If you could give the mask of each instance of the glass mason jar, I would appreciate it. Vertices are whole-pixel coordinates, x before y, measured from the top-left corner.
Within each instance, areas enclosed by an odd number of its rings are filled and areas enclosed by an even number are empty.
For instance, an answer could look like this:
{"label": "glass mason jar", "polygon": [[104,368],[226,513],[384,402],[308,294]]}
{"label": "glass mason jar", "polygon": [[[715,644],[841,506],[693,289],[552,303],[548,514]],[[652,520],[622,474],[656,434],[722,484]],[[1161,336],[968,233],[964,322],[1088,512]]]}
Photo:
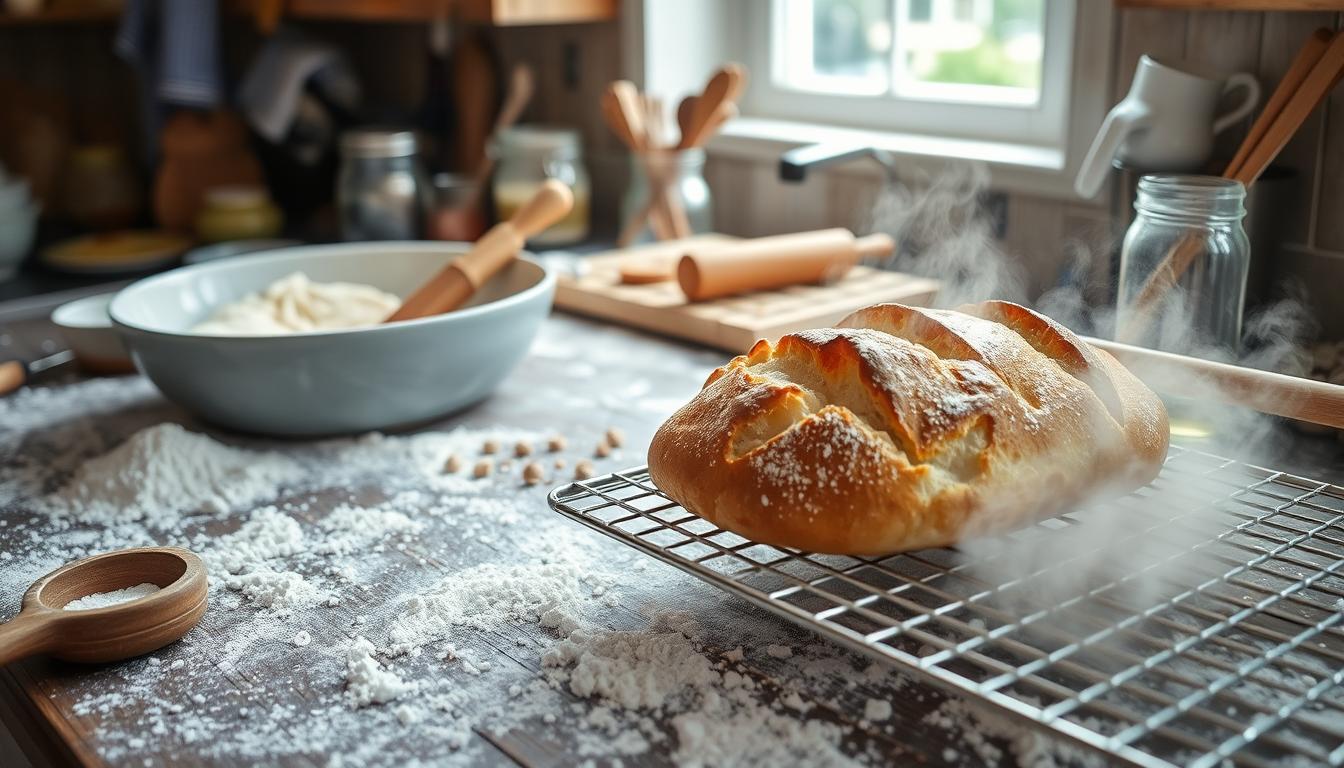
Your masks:
{"label": "glass mason jar", "polygon": [[337,183],[337,200],[342,240],[396,240],[415,239],[423,236],[430,199],[430,187],[416,157],[416,139],[412,132],[366,129],[346,132],[340,142],[342,160]]}
{"label": "glass mason jar", "polygon": [[585,239],[589,233],[591,189],[588,172],[583,162],[579,134],[574,130],[541,126],[525,125],[501,130],[495,138],[490,150],[497,164],[493,182],[493,197],[498,220],[507,220],[549,179],[556,179],[570,187],[574,198],[574,207],[567,216],[530,240],[529,244],[547,246],[574,244]]}
{"label": "glass mason jar", "polygon": [[[1217,349],[1234,356],[1239,349],[1250,254],[1249,242],[1243,228],[1245,187],[1239,182],[1218,177],[1186,175],[1147,175],[1139,181],[1135,206],[1137,215],[1126,234],[1122,248],[1117,305],[1117,327],[1120,340],[1175,352]],[[1166,266],[1174,264],[1180,273],[1171,290],[1153,290],[1172,285]],[[1154,278],[1160,265],[1164,270]]]}
{"label": "glass mason jar", "polygon": [[[705,155],[704,149],[694,148],[675,152],[659,152],[643,155],[631,153],[631,181],[622,200],[621,215],[622,227],[628,226],[648,205],[652,189],[649,176],[649,170],[670,186],[669,193],[677,194],[685,211],[692,235],[713,231],[711,191],[704,177]],[[645,219],[638,233],[622,237],[623,242],[648,242],[656,239],[649,222]]]}

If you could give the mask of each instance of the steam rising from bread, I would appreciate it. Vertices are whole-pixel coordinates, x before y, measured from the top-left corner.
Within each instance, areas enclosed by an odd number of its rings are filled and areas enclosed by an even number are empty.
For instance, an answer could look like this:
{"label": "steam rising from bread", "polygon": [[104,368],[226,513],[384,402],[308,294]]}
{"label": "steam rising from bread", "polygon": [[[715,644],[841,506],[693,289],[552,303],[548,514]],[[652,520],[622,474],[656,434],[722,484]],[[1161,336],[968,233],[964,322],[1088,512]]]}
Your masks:
{"label": "steam rising from bread", "polygon": [[[1121,232],[1096,232],[1095,241],[1064,243],[1068,282],[1034,297],[1026,295],[1023,265],[1036,255],[1005,253],[991,237],[992,225],[981,203],[989,177],[982,169],[966,166],[928,182],[883,193],[874,206],[872,230],[889,232],[899,245],[891,267],[941,279],[946,286],[938,302],[941,307],[996,298],[1023,301],[1078,332],[1110,338],[1114,324],[1114,284],[1109,266]],[[1052,530],[1035,530],[1008,537],[966,541],[959,545],[975,573],[989,585],[1023,580],[1018,590],[1033,609],[1081,595],[1100,584],[1117,584],[1114,595],[1141,605],[1196,580],[1202,563],[1220,574],[1225,564],[1204,562],[1191,548],[1226,528],[1227,522],[1210,509],[1193,515],[1190,488],[1160,480],[1139,494],[1145,509],[1168,509],[1181,520],[1147,533],[1135,521],[1133,499],[1099,502],[1111,494],[1104,488],[1067,522],[1046,523]],[[1240,360],[1227,360],[1227,355],[1194,346],[1189,313],[1181,310],[1182,296],[1176,295],[1174,311],[1164,316],[1159,337],[1191,354],[1290,373],[1308,368],[1301,341],[1315,329],[1302,303],[1292,297],[1249,316],[1244,324],[1245,352]],[[1186,418],[1212,427],[1213,441],[1190,446],[1267,466],[1280,466],[1284,441],[1294,439],[1271,417],[1220,403],[1211,383],[1208,397],[1180,401],[1175,408]],[[1175,379],[1189,386],[1187,370],[1150,367],[1133,372],[1160,394]],[[1053,616],[1053,623],[1068,621],[1062,616]]]}

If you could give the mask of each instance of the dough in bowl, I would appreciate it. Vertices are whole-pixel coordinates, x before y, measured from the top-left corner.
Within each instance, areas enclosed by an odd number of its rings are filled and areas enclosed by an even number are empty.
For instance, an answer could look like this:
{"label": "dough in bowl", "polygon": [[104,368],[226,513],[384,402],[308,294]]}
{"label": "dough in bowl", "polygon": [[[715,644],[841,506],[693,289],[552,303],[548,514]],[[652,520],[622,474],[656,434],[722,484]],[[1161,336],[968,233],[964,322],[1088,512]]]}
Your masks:
{"label": "dough in bowl", "polygon": [[874,555],[952,544],[966,537],[1003,531],[1049,517],[1098,495],[1123,493],[1148,483],[1159,471],[1168,447],[1168,418],[1161,400],[1107,353],[1090,346],[1061,325],[1027,308],[998,300],[947,311],[883,304],[858,311],[833,328],[790,333],[774,344],[764,340],[713,373],[700,393],[659,428],[649,449],[649,470],[656,485],[690,511],[754,541],[816,552]]}
{"label": "dough in bowl", "polygon": [[367,285],[340,282],[314,283],[304,273],[296,272],[273,283],[262,292],[250,294],[236,302],[221,307],[208,319],[192,327],[192,333],[238,336],[246,335],[282,335],[312,331],[352,329],[379,324],[400,306],[400,298]]}

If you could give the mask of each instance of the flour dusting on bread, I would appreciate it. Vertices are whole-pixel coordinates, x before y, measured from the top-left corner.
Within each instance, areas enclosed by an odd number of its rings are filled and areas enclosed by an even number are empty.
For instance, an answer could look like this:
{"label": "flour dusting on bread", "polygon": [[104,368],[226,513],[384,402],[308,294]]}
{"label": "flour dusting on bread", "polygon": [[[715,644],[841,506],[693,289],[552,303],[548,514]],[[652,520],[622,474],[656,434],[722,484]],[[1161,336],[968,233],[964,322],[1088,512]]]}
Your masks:
{"label": "flour dusting on bread", "polygon": [[1167,419],[1160,400],[1107,354],[1087,345],[1062,326],[1025,308],[1004,302],[988,302],[952,311],[879,304],[854,313],[836,328],[810,330],[784,336],[777,343],[761,342],[711,375],[703,390],[663,425],[650,446],[649,465],[654,481],[683,506],[722,527],[761,542],[820,552],[878,554],[954,543],[968,536],[1005,530],[1058,513],[1100,488],[1128,490],[1148,482],[1158,472],[1167,447]]}

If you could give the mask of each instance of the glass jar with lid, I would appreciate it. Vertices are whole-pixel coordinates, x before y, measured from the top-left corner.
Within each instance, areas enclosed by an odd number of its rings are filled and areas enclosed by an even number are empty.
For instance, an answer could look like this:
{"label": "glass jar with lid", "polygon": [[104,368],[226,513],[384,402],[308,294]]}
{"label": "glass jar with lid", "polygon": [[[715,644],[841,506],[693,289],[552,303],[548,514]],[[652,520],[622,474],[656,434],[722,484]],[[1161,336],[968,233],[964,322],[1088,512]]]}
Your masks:
{"label": "glass jar with lid", "polygon": [[1180,353],[1235,355],[1239,351],[1247,279],[1251,254],[1243,226],[1245,189],[1240,182],[1219,177],[1187,175],[1146,175],[1139,181],[1135,205],[1137,216],[1126,233],[1122,250],[1117,307],[1118,339]]}
{"label": "glass jar with lid", "polygon": [[584,240],[589,233],[591,189],[588,172],[583,163],[582,150],[578,133],[571,129],[532,125],[521,125],[502,130],[496,135],[490,149],[496,164],[493,182],[493,196],[497,218],[506,221],[549,179],[556,179],[569,186],[573,192],[574,206],[567,216],[529,241],[533,245],[551,246],[572,244]]}
{"label": "glass jar with lid", "polygon": [[647,218],[641,220],[636,218],[647,208],[653,190],[650,174],[666,187],[665,194],[674,195],[684,210],[693,235],[712,231],[712,201],[710,189],[704,177],[706,156],[703,149],[693,148],[674,152],[660,151],[641,154],[631,152],[631,182],[622,201],[622,221],[624,227],[642,227],[638,232],[623,231],[621,242],[648,242],[656,238]]}
{"label": "glass jar with lid", "polygon": [[377,129],[361,129],[343,133],[340,144],[342,160],[337,185],[337,200],[342,238],[346,240],[398,240],[419,238],[423,234],[430,201],[430,187],[417,159],[417,146],[414,134],[409,131]]}

